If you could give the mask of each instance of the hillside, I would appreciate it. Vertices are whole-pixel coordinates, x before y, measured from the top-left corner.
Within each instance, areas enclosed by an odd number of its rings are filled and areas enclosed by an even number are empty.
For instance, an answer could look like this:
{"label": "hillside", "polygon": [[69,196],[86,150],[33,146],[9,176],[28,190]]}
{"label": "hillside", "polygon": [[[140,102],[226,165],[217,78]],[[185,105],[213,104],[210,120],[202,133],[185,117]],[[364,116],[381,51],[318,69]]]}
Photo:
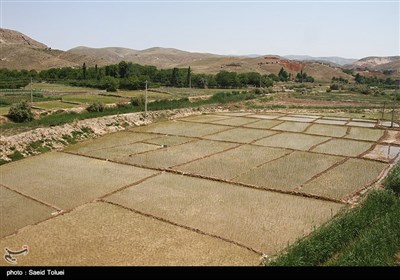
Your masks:
{"label": "hillside", "polygon": [[307,61],[316,62],[326,62],[334,65],[341,66],[353,63],[354,62],[358,60],[356,59],[350,58],[346,58],[334,56],[330,57],[316,57],[305,55],[288,55],[284,57],[291,60]]}
{"label": "hillside", "polygon": [[345,68],[352,69],[358,69],[362,70],[366,69],[374,71],[379,71],[390,70],[399,71],[400,67],[400,56],[378,57],[373,56],[364,58],[350,64],[344,66]]}
{"label": "hillside", "polygon": [[[87,66],[114,64],[123,60],[144,65],[152,65],[160,68],[185,67],[191,67],[195,73],[217,73],[222,70],[233,71],[240,73],[253,71],[265,74],[273,73],[277,74],[282,67],[287,71],[295,75],[302,69],[319,81],[330,81],[333,76],[345,78],[351,80],[352,76],[346,74],[336,65],[320,61],[306,61],[293,60],[275,55],[255,56],[227,56],[205,53],[189,52],[171,48],[156,47],[143,50],[116,47],[98,48],[92,48],[81,46],[65,51],[52,49],[19,32],[6,29],[0,29],[0,44],[1,48],[0,61],[0,68],[19,69],[32,69],[41,70],[56,67],[80,67],[85,62]],[[398,57],[395,59],[381,60],[366,58],[363,63],[369,66],[370,61],[376,64],[380,61],[379,67],[385,67],[398,68]],[[359,65],[363,60],[359,60],[351,65]],[[338,63],[342,63],[341,58],[335,58]]]}
{"label": "hillside", "polygon": [[19,69],[29,69],[41,70],[56,67],[80,67],[85,62],[89,65],[99,64],[100,65],[105,65],[110,63],[109,61],[86,55],[69,53],[59,50],[54,50],[20,32],[6,29],[0,29],[0,46],[1,50],[0,57],[0,68]]}

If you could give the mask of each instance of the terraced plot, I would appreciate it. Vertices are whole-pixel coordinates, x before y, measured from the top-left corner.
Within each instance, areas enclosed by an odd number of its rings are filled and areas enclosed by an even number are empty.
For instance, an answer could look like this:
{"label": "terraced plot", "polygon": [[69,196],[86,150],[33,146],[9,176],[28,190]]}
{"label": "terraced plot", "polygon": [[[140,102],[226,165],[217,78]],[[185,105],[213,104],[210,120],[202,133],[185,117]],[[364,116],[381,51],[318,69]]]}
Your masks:
{"label": "terraced plot", "polygon": [[117,132],[119,133],[114,133],[106,135],[96,139],[86,141],[70,146],[65,150],[69,152],[76,153],[84,154],[90,151],[98,150],[102,149],[109,148],[126,145],[150,139],[159,137],[158,135],[148,134],[143,133],[123,132]]}
{"label": "terraced plot", "polygon": [[358,127],[352,127],[349,133],[345,138],[370,141],[376,141],[380,139],[383,135],[384,134],[384,130]]}
{"label": "terraced plot", "polygon": [[318,136],[305,135],[307,134],[289,133],[285,132],[283,133],[277,134],[267,138],[256,141],[255,144],[260,145],[275,147],[287,148],[291,149],[300,150],[308,150],[312,147],[325,141],[331,138],[326,137]]}
{"label": "terraced plot", "polygon": [[137,155],[133,157],[126,157],[120,161],[132,164],[136,164],[142,166],[153,168],[166,168],[171,167],[182,164],[219,152],[238,146],[235,144],[220,142],[214,142],[206,140],[200,140],[192,142],[159,150]]}
{"label": "terraced plot", "polygon": [[341,137],[345,136],[348,128],[343,126],[330,125],[314,124],[313,123],[306,131],[306,133],[319,135],[326,136],[337,137]]}
{"label": "terraced plot", "polygon": [[51,213],[55,212],[55,209],[33,200],[28,198],[8,189],[3,187],[0,184],[0,205],[1,209],[0,214],[0,238],[10,234],[25,226],[39,222],[49,218],[52,216]]}
{"label": "terraced plot", "polygon": [[297,187],[306,182],[314,176],[324,171],[336,163],[344,159],[340,157],[316,154],[304,152],[294,152],[287,156],[271,162],[260,167],[238,176],[234,181],[261,187],[284,190],[293,190]]}
{"label": "terraced plot", "polygon": [[213,124],[227,125],[234,126],[240,126],[254,122],[258,121],[257,120],[250,118],[238,117],[234,117],[236,118],[231,118],[222,120],[214,121]]}
{"label": "terraced plot", "polygon": [[185,136],[190,137],[199,137],[223,131],[229,129],[229,127],[218,125],[198,123],[172,121],[171,121],[169,122],[164,122],[151,125],[147,126],[139,127],[131,129],[130,131],[135,132],[148,132],[161,134],[168,135]]}
{"label": "terraced plot", "polygon": [[334,155],[351,156],[358,156],[366,151],[372,147],[373,143],[371,142],[363,142],[351,140],[339,139],[333,139],[316,147],[312,151],[330,154]]}
{"label": "terraced plot", "polygon": [[376,179],[386,166],[386,164],[382,163],[357,159],[349,159],[349,160],[310,182],[303,187],[301,191],[314,194],[325,197],[337,199],[342,199],[360,190],[364,187],[369,185]]}
{"label": "terraced plot", "polygon": [[270,161],[287,154],[291,151],[287,150],[247,145],[244,145],[220,154],[218,154],[186,164],[173,168],[175,169],[187,173],[200,175],[208,177],[230,180],[240,174],[246,172],[266,162]]}
{"label": "terraced plot", "polygon": [[242,143],[249,143],[258,139],[270,136],[274,134],[276,134],[276,132],[264,130],[245,128],[237,128],[229,130],[228,130],[214,134],[205,137],[206,139],[215,140],[235,142]]}
{"label": "terraced plot", "polygon": [[[28,243],[30,251],[28,255],[18,259],[18,265],[35,266],[94,266],[141,266],[153,266],[168,265],[172,266],[189,265],[257,265],[260,261],[259,255],[251,251],[228,242],[147,217],[108,203],[97,202],[83,206],[69,213],[44,222],[17,235],[0,241],[1,248],[20,248],[22,244]],[[6,264],[3,260],[2,264]]]}
{"label": "terraced plot", "polygon": [[285,122],[283,123],[278,125],[272,128],[273,130],[277,130],[295,132],[302,132],[310,125],[309,123],[293,122]]}
{"label": "terraced plot", "polygon": [[[388,162],[399,160],[398,133],[361,126],[375,123],[352,119],[353,125],[347,125],[350,119],[294,114],[257,114],[242,112],[230,112],[189,117],[179,120],[162,122],[100,137],[68,147],[65,152],[52,152],[0,166],[0,247],[20,248],[22,244],[29,244],[30,254],[19,260],[19,265],[256,265],[260,263],[262,254],[273,255],[327,221],[354,199],[356,193],[374,183],[388,166]],[[59,210],[69,211],[59,216]]]}
{"label": "terraced plot", "polygon": [[283,121],[275,120],[261,120],[256,122],[244,125],[246,127],[253,128],[264,129],[268,129],[280,124],[284,122]]}
{"label": "terraced plot", "polygon": [[96,198],[155,174],[156,172],[150,170],[103,161],[80,156],[61,153],[54,152],[32,157],[24,160],[1,166],[0,171],[1,184],[15,190],[63,210],[67,210],[91,201]]}
{"label": "terraced plot", "polygon": [[313,226],[322,223],[327,220],[343,206],[336,203],[328,203],[312,199],[256,190],[228,184],[172,174],[162,174],[140,184],[122,191],[106,198],[107,200],[156,217],[161,217],[172,222],[228,239],[269,255],[283,249],[288,243],[295,241],[298,237],[311,232]]}

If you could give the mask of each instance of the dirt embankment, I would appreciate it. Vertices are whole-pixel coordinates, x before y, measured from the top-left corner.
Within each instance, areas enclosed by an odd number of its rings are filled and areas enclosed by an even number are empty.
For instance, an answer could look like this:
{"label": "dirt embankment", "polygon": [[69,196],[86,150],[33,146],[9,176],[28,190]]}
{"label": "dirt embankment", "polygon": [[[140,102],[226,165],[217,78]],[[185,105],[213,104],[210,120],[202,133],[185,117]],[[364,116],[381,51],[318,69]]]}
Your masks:
{"label": "dirt embankment", "polygon": [[[228,111],[220,107],[215,106],[206,108],[192,109],[193,108],[149,112],[145,118],[144,113],[133,113],[109,116],[78,121],[68,124],[52,127],[39,128],[29,131],[10,136],[0,136],[0,159],[10,161],[12,157],[11,155],[17,152],[21,153],[24,157],[39,153],[44,150],[55,149],[60,149],[77,139],[90,138],[94,138],[105,134],[124,130],[128,127],[146,125],[160,119],[171,119],[180,118],[186,116],[212,112]],[[42,149],[37,149],[38,146]]]}

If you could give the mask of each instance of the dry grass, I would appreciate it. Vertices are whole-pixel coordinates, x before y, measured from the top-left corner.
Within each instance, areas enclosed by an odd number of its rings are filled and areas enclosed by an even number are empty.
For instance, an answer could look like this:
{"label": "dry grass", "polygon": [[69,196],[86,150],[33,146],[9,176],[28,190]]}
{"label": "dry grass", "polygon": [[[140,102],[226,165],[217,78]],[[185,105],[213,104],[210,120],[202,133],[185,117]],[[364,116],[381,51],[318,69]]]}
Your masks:
{"label": "dry grass", "polygon": [[287,148],[299,150],[303,150],[307,151],[313,146],[323,142],[329,139],[328,137],[316,136],[294,133],[288,133],[284,132],[284,133],[277,134],[267,138],[255,142],[255,144],[276,147]]}
{"label": "dry grass", "polygon": [[10,107],[0,107],[0,115],[7,115],[9,111]]}
{"label": "dry grass", "polygon": [[370,161],[358,159],[349,159],[349,160],[310,182],[301,189],[303,192],[310,193],[330,198],[338,199],[342,199],[351,194],[361,189],[374,181],[386,166],[387,164]]}
{"label": "dry grass", "polygon": [[169,220],[180,224],[235,241],[269,255],[274,254],[299,238],[311,232],[314,226],[317,226],[331,218],[342,206],[340,204],[252,189],[218,182],[172,174],[164,173],[137,185],[117,193],[106,199],[111,201],[139,211]]}
{"label": "dry grass", "polygon": [[318,152],[336,155],[351,156],[357,156],[368,150],[373,144],[373,143],[362,142],[353,140],[339,139],[333,139],[328,142],[320,145],[313,149],[313,151]]}
{"label": "dry grass", "polygon": [[329,156],[303,152],[294,152],[294,153],[250,171],[234,179],[234,181],[241,182],[263,187],[286,190],[292,190],[304,183],[315,175],[324,171],[342,159],[341,157]]}
{"label": "dry grass", "polygon": [[196,174],[210,177],[224,179],[231,179],[261,164],[287,154],[289,151],[286,150],[247,145],[244,145],[229,151],[192,162],[175,168],[173,168],[191,174]]}

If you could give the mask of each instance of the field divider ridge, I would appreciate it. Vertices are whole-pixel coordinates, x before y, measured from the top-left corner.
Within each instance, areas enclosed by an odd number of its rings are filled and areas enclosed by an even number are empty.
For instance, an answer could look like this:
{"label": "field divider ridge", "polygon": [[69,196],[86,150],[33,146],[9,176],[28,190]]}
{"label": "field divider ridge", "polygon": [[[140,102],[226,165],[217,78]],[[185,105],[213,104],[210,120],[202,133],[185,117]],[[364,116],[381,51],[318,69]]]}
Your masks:
{"label": "field divider ridge", "polygon": [[150,218],[182,228],[196,233],[214,238],[230,243],[248,250],[259,255],[263,255],[263,253],[243,244],[214,234],[208,233],[199,229],[180,224],[161,217],[150,214],[128,207],[125,206],[111,201],[102,199],[101,201],[104,203],[107,203],[114,206],[123,208],[130,211],[143,216]]}
{"label": "field divider ridge", "polygon": [[15,190],[12,188],[3,184],[4,183],[0,183],[0,186],[5,188],[22,196],[29,199],[39,203],[48,207],[52,208],[58,212],[63,212],[64,210],[58,207],[48,203],[36,198],[29,195],[25,194],[22,192]]}

